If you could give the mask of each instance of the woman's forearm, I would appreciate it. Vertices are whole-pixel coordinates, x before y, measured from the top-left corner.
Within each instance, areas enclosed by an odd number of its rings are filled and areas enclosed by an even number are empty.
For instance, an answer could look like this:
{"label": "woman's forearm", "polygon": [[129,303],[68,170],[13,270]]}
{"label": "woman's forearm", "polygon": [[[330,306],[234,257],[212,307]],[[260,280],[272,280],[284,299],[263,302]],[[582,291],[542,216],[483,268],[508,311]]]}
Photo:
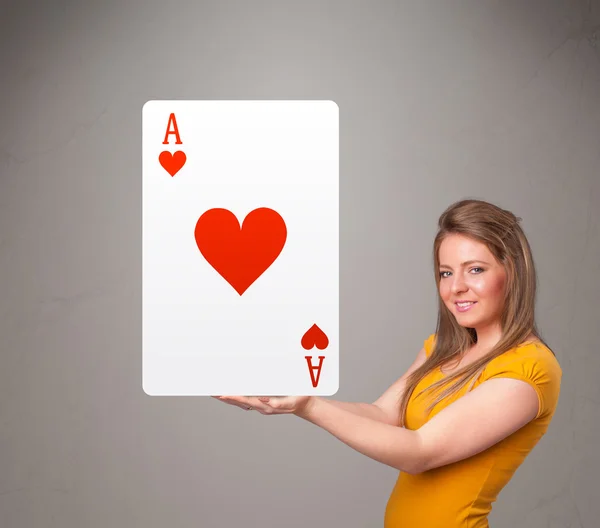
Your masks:
{"label": "woman's forearm", "polygon": [[327,398],[326,401],[338,408],[352,413],[356,415],[361,416],[384,423],[392,425],[397,425],[397,423],[391,420],[382,409],[373,404],[358,402],[348,402],[335,400]]}
{"label": "woman's forearm", "polygon": [[327,431],[353,449],[377,461],[404,472],[411,473],[421,472],[423,467],[423,453],[422,442],[418,432],[395,426],[352,413],[334,404],[329,400],[321,398],[312,398],[303,409],[295,414],[300,417]]}

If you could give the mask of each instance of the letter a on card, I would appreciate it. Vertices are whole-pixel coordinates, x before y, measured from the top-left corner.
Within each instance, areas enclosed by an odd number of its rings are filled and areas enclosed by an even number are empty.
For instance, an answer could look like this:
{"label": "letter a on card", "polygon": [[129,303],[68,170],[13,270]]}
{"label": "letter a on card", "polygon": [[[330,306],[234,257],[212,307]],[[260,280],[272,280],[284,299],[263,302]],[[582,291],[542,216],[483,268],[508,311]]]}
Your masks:
{"label": "letter a on card", "polygon": [[334,395],[339,388],[339,109],[333,101],[183,101],[153,100],[143,105],[142,290],[143,390],[150,395]]}

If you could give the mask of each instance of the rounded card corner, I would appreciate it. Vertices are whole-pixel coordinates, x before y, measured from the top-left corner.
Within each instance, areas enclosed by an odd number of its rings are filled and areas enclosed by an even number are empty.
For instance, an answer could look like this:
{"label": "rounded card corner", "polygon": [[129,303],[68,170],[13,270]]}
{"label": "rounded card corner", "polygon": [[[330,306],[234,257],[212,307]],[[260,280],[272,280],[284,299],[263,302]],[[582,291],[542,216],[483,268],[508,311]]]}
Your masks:
{"label": "rounded card corner", "polygon": [[340,387],[339,384],[339,380],[338,382],[335,386],[333,390],[326,396],[331,397],[332,397],[336,395],[339,391]]}
{"label": "rounded card corner", "polygon": [[152,390],[148,385],[148,384],[147,380],[143,380],[142,383],[142,389],[145,395],[148,396],[156,396],[156,393],[152,391]]}
{"label": "rounded card corner", "polygon": [[324,101],[328,104],[333,106],[337,114],[338,113],[339,115],[339,106],[337,102],[333,100],[329,99],[329,100]]}
{"label": "rounded card corner", "polygon": [[146,111],[146,107],[149,105],[151,106],[152,104],[156,102],[156,100],[152,99],[145,101],[144,104],[142,106],[142,113],[143,115]]}

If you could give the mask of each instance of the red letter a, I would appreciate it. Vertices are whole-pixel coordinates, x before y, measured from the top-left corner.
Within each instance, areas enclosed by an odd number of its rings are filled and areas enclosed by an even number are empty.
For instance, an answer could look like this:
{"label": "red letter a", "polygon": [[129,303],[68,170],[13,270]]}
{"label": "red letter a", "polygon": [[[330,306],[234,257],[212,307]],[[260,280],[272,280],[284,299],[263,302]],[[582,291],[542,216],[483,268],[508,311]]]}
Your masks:
{"label": "red letter a", "polygon": [[[176,137],[176,144],[182,144],[180,137],[176,120],[174,113],[171,113],[168,122],[166,134],[164,139],[163,144],[169,144],[168,137],[173,133]],[[171,132],[171,123],[173,125],[173,129]]]}
{"label": "red letter a", "polygon": [[[318,356],[320,361],[318,367],[312,366],[312,356],[305,356],[309,367],[309,370],[313,387],[317,387],[321,371],[321,369],[325,356]],[[316,380],[314,374],[314,370],[317,370]]]}

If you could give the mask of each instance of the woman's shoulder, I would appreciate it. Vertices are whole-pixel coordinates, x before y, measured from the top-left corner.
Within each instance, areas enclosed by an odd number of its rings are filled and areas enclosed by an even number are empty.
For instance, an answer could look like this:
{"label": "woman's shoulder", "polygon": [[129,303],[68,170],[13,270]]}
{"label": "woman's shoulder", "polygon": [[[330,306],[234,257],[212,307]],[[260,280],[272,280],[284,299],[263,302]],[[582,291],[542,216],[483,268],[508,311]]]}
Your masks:
{"label": "woman's shoulder", "polygon": [[[490,370],[495,367],[504,368],[511,365],[515,366],[519,365],[522,368],[527,367],[532,370],[537,370],[550,371],[553,375],[558,374],[559,378],[562,374],[562,370],[558,361],[554,353],[545,343],[535,336],[530,336],[519,345],[503,353],[490,361]],[[437,333],[432,333],[424,340],[423,345],[427,357],[430,355],[435,345],[437,337]]]}
{"label": "woman's shoulder", "polygon": [[559,381],[562,376],[562,370],[558,361],[554,353],[547,345],[537,338],[532,338],[498,356],[491,360],[486,368],[488,375],[494,373],[512,371],[522,373],[532,379],[553,379]]}
{"label": "woman's shoulder", "polygon": [[562,370],[554,354],[547,345],[537,339],[522,344],[494,358],[486,365],[483,376],[483,381],[495,378],[514,378],[522,380],[533,386],[539,396],[540,406],[537,417],[553,414],[559,399],[562,375]]}
{"label": "woman's shoulder", "polygon": [[525,362],[532,362],[560,367],[555,354],[544,342],[539,339],[534,337],[526,340],[520,344],[499,357],[501,358],[505,355],[505,359],[510,361],[519,360]]}

